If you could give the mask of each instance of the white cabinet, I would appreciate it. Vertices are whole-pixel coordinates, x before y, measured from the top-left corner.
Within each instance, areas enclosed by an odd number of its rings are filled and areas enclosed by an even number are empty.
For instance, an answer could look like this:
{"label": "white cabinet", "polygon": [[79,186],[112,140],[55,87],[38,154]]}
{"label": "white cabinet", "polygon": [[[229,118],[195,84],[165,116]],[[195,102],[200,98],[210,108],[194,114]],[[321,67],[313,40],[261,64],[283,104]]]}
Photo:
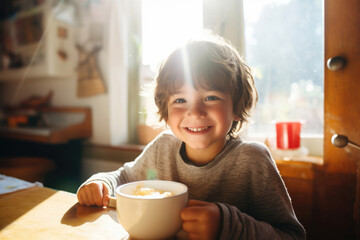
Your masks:
{"label": "white cabinet", "polygon": [[75,46],[75,30],[74,23],[67,22],[59,19],[58,2],[60,1],[46,0],[28,9],[19,11],[13,16],[5,20],[0,23],[1,48],[0,81],[15,80],[21,80],[26,73],[26,79],[43,78],[60,78],[71,77],[75,75],[78,58],[78,53]]}

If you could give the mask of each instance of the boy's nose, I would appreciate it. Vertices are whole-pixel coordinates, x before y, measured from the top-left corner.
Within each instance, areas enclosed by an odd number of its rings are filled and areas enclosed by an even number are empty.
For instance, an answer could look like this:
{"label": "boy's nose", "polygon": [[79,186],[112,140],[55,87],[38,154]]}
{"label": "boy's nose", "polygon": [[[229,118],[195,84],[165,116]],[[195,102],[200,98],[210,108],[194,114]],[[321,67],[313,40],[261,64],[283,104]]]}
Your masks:
{"label": "boy's nose", "polygon": [[205,107],[203,104],[199,103],[195,103],[190,106],[188,110],[188,114],[189,116],[193,116],[199,118],[204,117],[206,116],[206,112]]}

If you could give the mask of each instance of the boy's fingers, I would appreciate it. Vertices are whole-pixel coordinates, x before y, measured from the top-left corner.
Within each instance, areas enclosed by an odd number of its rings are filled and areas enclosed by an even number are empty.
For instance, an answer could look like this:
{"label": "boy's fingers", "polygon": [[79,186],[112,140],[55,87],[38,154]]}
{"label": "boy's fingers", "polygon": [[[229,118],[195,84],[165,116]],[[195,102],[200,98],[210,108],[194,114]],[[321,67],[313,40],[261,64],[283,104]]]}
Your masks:
{"label": "boy's fingers", "polygon": [[183,230],[189,233],[197,233],[198,229],[197,225],[195,221],[184,221],[182,225]]}
{"label": "boy's fingers", "polygon": [[193,207],[188,207],[184,209],[183,210],[181,213],[181,218],[185,221],[194,221],[198,220],[199,217],[203,211],[202,207],[191,206]]}
{"label": "boy's fingers", "polygon": [[78,194],[78,199],[81,204],[84,205],[88,205],[88,201],[90,200],[87,199],[87,195],[85,189],[81,189],[78,193],[77,196]]}
{"label": "boy's fingers", "polygon": [[86,189],[85,192],[86,196],[83,197],[86,199],[85,204],[88,206],[90,206],[94,204],[94,201],[92,192],[88,189]]}
{"label": "boy's fingers", "polygon": [[99,206],[102,206],[103,201],[102,200],[103,198],[102,189],[98,186],[94,187],[93,187],[92,191],[93,195],[93,200],[94,200],[93,204],[95,204]]}
{"label": "boy's fingers", "polygon": [[189,200],[187,206],[201,206],[208,205],[209,203],[204,201],[196,200]]}
{"label": "boy's fingers", "polygon": [[103,195],[106,196],[104,195],[109,195],[109,188],[107,187],[108,186],[103,183],[102,186]]}
{"label": "boy's fingers", "polygon": [[78,200],[80,204],[88,206],[96,205],[99,206],[106,206],[109,196],[109,189],[104,183],[98,182],[92,182],[86,185],[85,185],[81,188],[77,194]]}
{"label": "boy's fingers", "polygon": [[110,199],[109,195],[105,195],[103,198],[103,206],[106,206],[106,208],[109,204]]}
{"label": "boy's fingers", "polygon": [[84,205],[84,201],[81,194],[79,193],[78,192],[77,197],[79,204]]}
{"label": "boy's fingers", "polygon": [[103,201],[103,206],[108,206],[109,202],[109,200],[110,196],[108,187],[103,183],[102,185],[103,189],[103,196],[102,203]]}
{"label": "boy's fingers", "polygon": [[201,235],[200,235],[197,233],[188,233],[188,236],[190,240],[194,240],[201,239]]}

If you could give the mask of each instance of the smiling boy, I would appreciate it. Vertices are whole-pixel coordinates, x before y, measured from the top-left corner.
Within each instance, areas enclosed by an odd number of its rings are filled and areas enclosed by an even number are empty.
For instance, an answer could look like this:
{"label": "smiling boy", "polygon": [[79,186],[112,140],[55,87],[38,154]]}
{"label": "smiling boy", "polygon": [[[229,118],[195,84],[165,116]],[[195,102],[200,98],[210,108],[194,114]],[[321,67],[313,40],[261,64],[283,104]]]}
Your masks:
{"label": "smiling boy", "polygon": [[226,141],[225,137],[230,130],[232,123],[238,119],[233,113],[232,100],[230,95],[217,91],[197,90],[193,87],[186,84],[175,93],[170,96],[168,103],[168,116],[166,122],[176,136],[185,143],[186,154],[193,164],[202,165],[208,163],[224,148]]}
{"label": "smiling boy", "polygon": [[183,47],[175,50],[166,60],[160,68],[156,81],[155,100],[160,118],[169,126],[172,132],[164,132],[148,145],[136,160],[113,172],[95,174],[80,187],[77,194],[80,204],[106,206],[108,201],[109,194],[113,195],[117,186],[128,182],[146,179],[148,170],[156,170],[158,179],[182,182],[188,186],[190,200],[187,207],[182,211],[183,230],[187,239],[305,239],[305,230],[296,218],[288,193],[270,153],[264,144],[244,141],[237,135],[243,123],[247,122],[257,98],[257,93],[250,70],[232,45],[218,36],[209,35],[204,39],[193,40]]}

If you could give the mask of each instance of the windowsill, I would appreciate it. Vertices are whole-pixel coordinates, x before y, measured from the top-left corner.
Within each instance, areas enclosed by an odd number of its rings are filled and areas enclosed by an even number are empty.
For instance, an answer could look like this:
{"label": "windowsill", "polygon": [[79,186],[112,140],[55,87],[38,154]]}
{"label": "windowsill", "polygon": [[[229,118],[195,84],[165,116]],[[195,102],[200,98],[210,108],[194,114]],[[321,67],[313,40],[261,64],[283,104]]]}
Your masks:
{"label": "windowsill", "polygon": [[91,147],[99,149],[103,149],[117,151],[125,151],[139,153],[143,151],[145,147],[145,145],[135,144],[122,144],[114,146],[112,145],[106,145],[90,143],[86,143],[85,146],[87,147]]}
{"label": "windowsill", "polygon": [[281,175],[284,180],[287,179],[299,179],[307,181],[313,181],[315,173],[315,169],[321,168],[323,165],[323,158],[321,157],[307,156],[302,160],[275,160],[276,164]]}
{"label": "windowsill", "polygon": [[323,135],[319,134],[301,134],[301,147],[306,149],[309,152],[304,156],[294,158],[290,156],[280,158],[275,154],[276,150],[276,136],[274,135],[266,137],[263,135],[257,134],[259,135],[250,135],[245,139],[255,141],[262,142],[267,145],[279,169],[282,176],[294,178],[309,179],[313,179],[313,169],[324,165],[323,154]]}
{"label": "windowsill", "polygon": [[[323,151],[324,139],[322,134],[302,134],[301,136],[300,145],[308,150],[308,154],[309,156],[322,157],[323,155]],[[272,148],[276,148],[276,137],[273,133],[273,135],[267,135],[269,136],[262,134],[249,134],[248,136],[244,137],[245,139],[264,143],[267,142],[266,144],[270,149]],[[309,160],[305,159],[306,163]],[[296,161],[302,161],[300,160],[293,160]]]}
{"label": "windowsill", "polygon": [[83,155],[84,159],[94,159],[100,161],[106,161],[119,163],[123,164],[127,162],[135,160],[137,156],[141,154],[141,153],[145,147],[144,145],[127,144],[116,146],[87,143],[83,145]]}
{"label": "windowsill", "polygon": [[324,164],[323,159],[322,157],[314,156],[306,156],[302,158],[294,160],[290,159],[285,159],[281,160],[279,159],[275,159],[275,162],[278,164],[294,164],[292,163],[306,164],[308,163],[318,165],[320,166]]}

